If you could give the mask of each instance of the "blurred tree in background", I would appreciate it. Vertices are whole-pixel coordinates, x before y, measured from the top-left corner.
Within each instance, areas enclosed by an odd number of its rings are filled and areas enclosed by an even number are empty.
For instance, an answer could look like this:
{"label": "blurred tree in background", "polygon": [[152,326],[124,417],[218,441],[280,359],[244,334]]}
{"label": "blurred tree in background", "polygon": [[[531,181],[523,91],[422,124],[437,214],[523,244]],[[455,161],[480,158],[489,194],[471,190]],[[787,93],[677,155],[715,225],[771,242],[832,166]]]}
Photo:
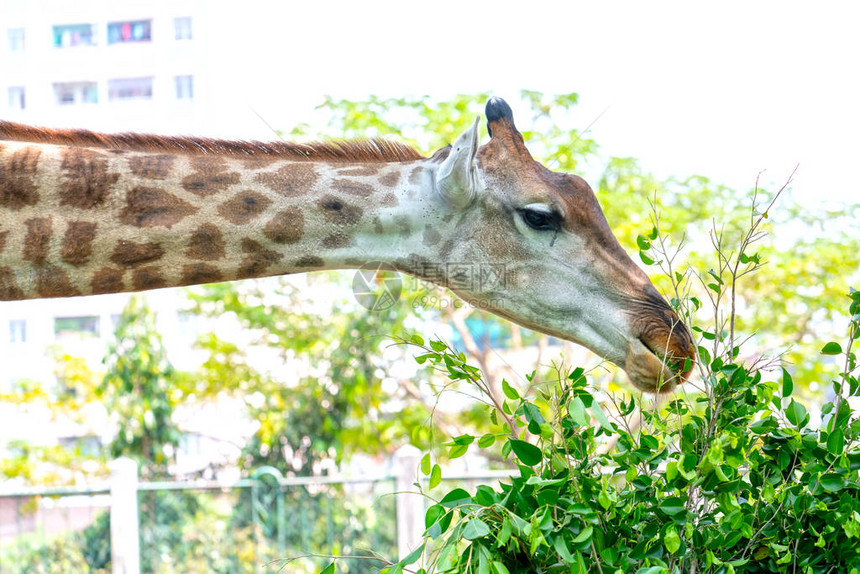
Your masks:
{"label": "blurred tree in background", "polygon": [[151,480],[168,477],[168,465],[175,460],[175,451],[181,435],[172,418],[173,411],[181,398],[177,375],[169,361],[155,322],[155,314],[142,297],[132,296],[121,315],[115,329],[115,339],[109,346],[106,358],[106,373],[99,388],[99,393],[116,427],[116,435],[109,446],[111,457],[127,456],[139,462],[142,478]]}

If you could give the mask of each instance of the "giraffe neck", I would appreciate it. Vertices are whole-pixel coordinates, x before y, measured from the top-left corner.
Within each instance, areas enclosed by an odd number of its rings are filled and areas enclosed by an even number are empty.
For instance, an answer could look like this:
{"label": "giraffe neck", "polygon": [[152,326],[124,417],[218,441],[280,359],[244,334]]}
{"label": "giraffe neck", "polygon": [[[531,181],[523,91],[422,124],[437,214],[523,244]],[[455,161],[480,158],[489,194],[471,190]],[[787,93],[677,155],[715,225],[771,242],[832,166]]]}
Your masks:
{"label": "giraffe neck", "polygon": [[116,150],[4,141],[0,143],[0,300],[60,297],[141,290],[336,268],[355,268],[372,261],[403,269],[418,260],[436,259],[445,215],[445,202],[433,190],[433,174],[438,163],[432,159],[387,162],[297,161],[264,155],[250,156]]}

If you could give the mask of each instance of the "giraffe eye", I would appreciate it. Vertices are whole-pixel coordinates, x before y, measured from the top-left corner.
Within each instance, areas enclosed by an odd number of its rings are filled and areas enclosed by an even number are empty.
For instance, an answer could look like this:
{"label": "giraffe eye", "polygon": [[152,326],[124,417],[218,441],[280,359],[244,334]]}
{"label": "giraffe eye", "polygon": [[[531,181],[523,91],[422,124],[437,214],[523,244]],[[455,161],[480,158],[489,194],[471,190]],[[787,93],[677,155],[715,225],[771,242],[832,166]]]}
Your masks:
{"label": "giraffe eye", "polygon": [[535,230],[542,231],[558,231],[561,227],[562,218],[560,214],[554,211],[548,211],[544,209],[537,209],[529,207],[518,209],[519,213],[526,225]]}

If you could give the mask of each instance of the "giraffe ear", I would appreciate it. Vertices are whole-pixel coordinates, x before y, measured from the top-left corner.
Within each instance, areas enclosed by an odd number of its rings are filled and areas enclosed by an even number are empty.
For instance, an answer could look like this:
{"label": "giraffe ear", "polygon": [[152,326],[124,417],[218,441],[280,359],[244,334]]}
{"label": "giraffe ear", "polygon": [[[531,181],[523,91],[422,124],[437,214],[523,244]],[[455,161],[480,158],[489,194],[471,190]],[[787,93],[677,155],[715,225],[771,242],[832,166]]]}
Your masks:
{"label": "giraffe ear", "polygon": [[472,202],[477,192],[477,170],[475,163],[479,140],[478,127],[480,118],[476,118],[475,123],[456,139],[448,156],[441,165],[437,173],[436,186],[441,195],[456,208],[464,208]]}

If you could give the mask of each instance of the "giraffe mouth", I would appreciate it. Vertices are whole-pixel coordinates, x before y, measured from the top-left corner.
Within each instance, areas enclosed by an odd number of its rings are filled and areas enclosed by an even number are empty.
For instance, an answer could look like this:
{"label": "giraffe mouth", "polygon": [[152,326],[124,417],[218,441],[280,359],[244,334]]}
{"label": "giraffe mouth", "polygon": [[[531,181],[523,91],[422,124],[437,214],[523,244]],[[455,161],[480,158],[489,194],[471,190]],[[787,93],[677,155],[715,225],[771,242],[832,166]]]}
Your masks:
{"label": "giraffe mouth", "polygon": [[651,342],[641,337],[632,341],[628,350],[627,358],[623,367],[632,382],[638,389],[649,392],[658,393],[670,392],[677,386],[684,383],[692,370],[691,357],[676,353],[669,349],[665,345],[658,349]]}

